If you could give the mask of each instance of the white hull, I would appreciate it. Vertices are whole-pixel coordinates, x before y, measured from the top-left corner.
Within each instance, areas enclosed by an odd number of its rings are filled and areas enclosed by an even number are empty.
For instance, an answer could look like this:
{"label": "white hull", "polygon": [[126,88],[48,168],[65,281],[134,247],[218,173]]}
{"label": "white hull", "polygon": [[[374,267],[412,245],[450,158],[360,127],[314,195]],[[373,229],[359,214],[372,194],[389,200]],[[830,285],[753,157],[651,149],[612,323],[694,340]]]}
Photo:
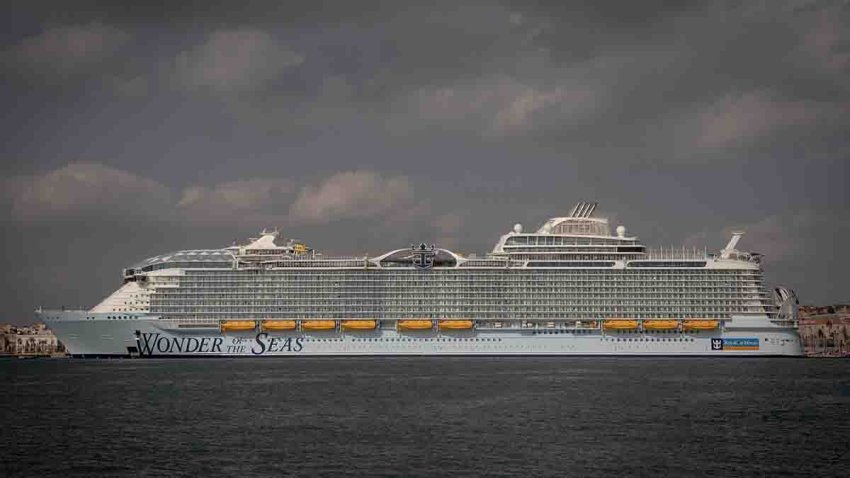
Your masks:
{"label": "white hull", "polygon": [[475,355],[487,356],[534,355],[755,356],[802,356],[801,342],[795,329],[773,325],[767,318],[733,318],[728,323],[737,325],[708,331],[632,332],[605,331],[598,329],[577,330],[542,328],[399,332],[387,320],[382,329],[372,331],[272,332],[251,331],[222,333],[216,329],[196,329],[174,328],[171,322],[143,315],[121,320],[108,320],[83,311],[43,311],[41,316],[73,356],[86,357],[111,356],[175,357],[184,356],[196,357],[233,356],[261,357],[276,356]]}

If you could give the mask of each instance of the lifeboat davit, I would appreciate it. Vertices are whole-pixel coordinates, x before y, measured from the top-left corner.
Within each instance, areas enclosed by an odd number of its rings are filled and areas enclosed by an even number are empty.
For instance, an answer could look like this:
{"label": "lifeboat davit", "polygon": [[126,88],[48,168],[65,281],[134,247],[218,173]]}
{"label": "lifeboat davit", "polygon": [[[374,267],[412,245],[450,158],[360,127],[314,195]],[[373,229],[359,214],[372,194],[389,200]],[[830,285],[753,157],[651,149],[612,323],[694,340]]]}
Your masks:
{"label": "lifeboat davit", "polygon": [[343,320],[341,323],[341,327],[345,330],[373,330],[377,328],[377,320]]}
{"label": "lifeboat davit", "polygon": [[678,320],[646,320],[642,323],[645,330],[673,330],[678,328]]}
{"label": "lifeboat davit", "polygon": [[603,321],[603,328],[607,330],[632,330],[638,328],[638,320],[622,319],[614,319],[612,320],[607,320]]}
{"label": "lifeboat davit", "polygon": [[719,328],[719,320],[685,320],[683,323],[683,328],[686,330],[711,330]]}
{"label": "lifeboat davit", "polygon": [[220,330],[224,332],[229,331],[250,331],[256,329],[256,322],[251,320],[231,320],[221,322],[220,326]]}
{"label": "lifeboat davit", "polygon": [[275,331],[296,330],[296,321],[292,320],[263,320],[261,324],[263,331]]}
{"label": "lifeboat davit", "polygon": [[474,322],[471,320],[440,320],[438,323],[439,328],[442,330],[466,330],[474,328]]}
{"label": "lifeboat davit", "polygon": [[433,328],[433,322],[430,320],[399,320],[396,327],[400,330],[428,330]]}
{"label": "lifeboat davit", "polygon": [[301,326],[302,330],[311,330],[315,331],[322,330],[332,330],[336,328],[336,322],[333,320],[305,320],[301,322]]}

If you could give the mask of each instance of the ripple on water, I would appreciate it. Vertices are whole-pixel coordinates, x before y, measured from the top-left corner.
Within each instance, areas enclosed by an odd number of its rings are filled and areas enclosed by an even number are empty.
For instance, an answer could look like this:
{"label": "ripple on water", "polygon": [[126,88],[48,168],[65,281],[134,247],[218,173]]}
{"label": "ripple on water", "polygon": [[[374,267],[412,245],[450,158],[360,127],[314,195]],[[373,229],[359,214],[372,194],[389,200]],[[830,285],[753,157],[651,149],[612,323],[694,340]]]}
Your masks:
{"label": "ripple on water", "polygon": [[657,358],[407,358],[208,360],[136,360],[90,361],[56,360],[0,361],[2,411],[0,475],[77,476],[107,475],[194,476],[202,474],[257,476],[286,474],[347,476],[468,475],[505,476],[527,475],[590,476],[631,475],[722,476],[842,474],[849,457],[845,440],[850,432],[850,361],[769,359],[727,360]]}

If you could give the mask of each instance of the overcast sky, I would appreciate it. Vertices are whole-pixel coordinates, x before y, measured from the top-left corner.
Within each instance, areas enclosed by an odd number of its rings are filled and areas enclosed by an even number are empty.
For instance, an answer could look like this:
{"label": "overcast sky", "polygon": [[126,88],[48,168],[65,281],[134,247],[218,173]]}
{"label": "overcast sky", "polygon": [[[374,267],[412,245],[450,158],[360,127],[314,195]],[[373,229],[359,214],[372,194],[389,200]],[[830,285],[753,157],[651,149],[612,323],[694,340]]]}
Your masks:
{"label": "overcast sky", "polygon": [[44,2],[4,1],[0,39],[2,126],[0,217],[0,321],[26,323],[36,305],[91,307],[121,284],[121,268],[146,257],[177,249],[222,247],[273,226],[327,253],[376,254],[423,240],[463,252],[486,252],[516,221],[535,229],[549,216],[565,215],[577,200],[599,201],[599,212],[652,246],[686,245],[719,250],[733,228],[747,231],[740,248],[765,253],[767,282],[794,287],[805,304],[850,301],[850,218],[847,182],[850,144],[850,7],[846,1],[668,2],[447,2],[431,7],[404,6],[415,2],[194,2],[165,2],[166,7],[79,1]]}

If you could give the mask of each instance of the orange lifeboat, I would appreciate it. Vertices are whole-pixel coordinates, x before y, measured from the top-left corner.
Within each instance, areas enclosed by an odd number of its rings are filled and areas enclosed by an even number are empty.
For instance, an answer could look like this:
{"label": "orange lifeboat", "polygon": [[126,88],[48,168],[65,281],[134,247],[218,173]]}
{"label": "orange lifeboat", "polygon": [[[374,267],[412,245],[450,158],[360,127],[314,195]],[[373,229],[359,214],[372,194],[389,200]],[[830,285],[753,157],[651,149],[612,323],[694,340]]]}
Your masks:
{"label": "orange lifeboat", "polygon": [[638,328],[638,321],[630,319],[611,319],[603,321],[603,328],[607,330],[632,330]]}
{"label": "orange lifeboat", "polygon": [[433,328],[433,322],[430,320],[418,319],[420,320],[398,320],[397,325],[398,330],[428,330]]}
{"label": "orange lifeboat", "polygon": [[221,332],[233,331],[250,331],[256,329],[256,322],[251,320],[231,320],[221,322],[220,327]]}
{"label": "orange lifeboat", "polygon": [[306,330],[317,331],[332,330],[336,328],[336,322],[333,320],[305,320],[301,322],[301,329]]}
{"label": "orange lifeboat", "polygon": [[719,320],[684,320],[683,323],[683,328],[686,330],[713,330],[719,327]]}
{"label": "orange lifeboat", "polygon": [[466,330],[474,328],[474,322],[471,320],[441,320],[437,323],[440,330]]}
{"label": "orange lifeboat", "polygon": [[345,330],[373,330],[377,328],[377,320],[343,320],[341,323],[341,327]]}
{"label": "orange lifeboat", "polygon": [[262,320],[261,326],[264,331],[275,331],[296,330],[296,321],[292,320]]}
{"label": "orange lifeboat", "polygon": [[645,330],[673,330],[678,328],[678,321],[670,319],[665,319],[661,320],[646,320],[642,323]]}

